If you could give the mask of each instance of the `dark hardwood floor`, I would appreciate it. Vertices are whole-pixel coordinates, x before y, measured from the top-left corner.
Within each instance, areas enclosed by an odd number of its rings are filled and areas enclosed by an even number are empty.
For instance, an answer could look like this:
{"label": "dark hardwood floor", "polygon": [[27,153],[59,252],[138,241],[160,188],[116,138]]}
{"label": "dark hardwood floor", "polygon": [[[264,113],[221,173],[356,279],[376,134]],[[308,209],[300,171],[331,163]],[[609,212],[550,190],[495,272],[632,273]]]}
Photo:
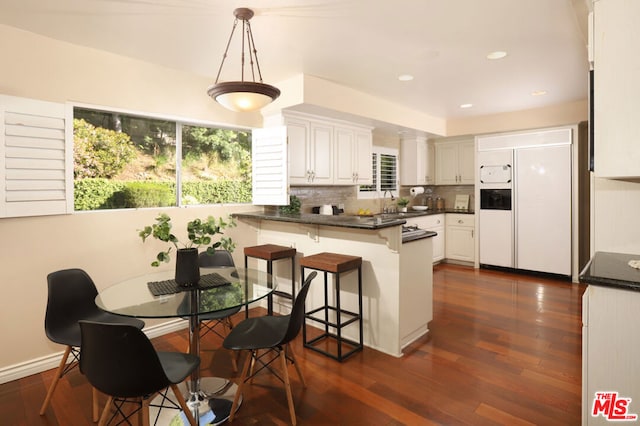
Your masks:
{"label": "dark hardwood floor", "polygon": [[[434,268],[434,315],[429,334],[410,345],[402,358],[395,358],[367,348],[341,364],[302,347],[300,335],[295,343],[296,353],[307,383],[306,390],[301,387],[294,369],[290,370],[298,423],[304,425],[459,425],[579,425],[581,408],[581,298],[585,286],[560,281],[450,265],[439,265]],[[91,391],[84,377],[76,370],[61,379],[46,416],[39,416],[38,412],[54,372],[50,371],[0,385],[0,425],[91,425]],[[245,398],[233,425],[285,425],[290,421],[283,385],[270,375],[262,375],[246,388]],[[202,356],[204,374],[235,378],[227,351],[204,350]],[[185,350],[186,332],[182,331],[153,340],[159,350]],[[220,339],[209,334],[203,341],[203,349],[213,349],[219,346]]]}

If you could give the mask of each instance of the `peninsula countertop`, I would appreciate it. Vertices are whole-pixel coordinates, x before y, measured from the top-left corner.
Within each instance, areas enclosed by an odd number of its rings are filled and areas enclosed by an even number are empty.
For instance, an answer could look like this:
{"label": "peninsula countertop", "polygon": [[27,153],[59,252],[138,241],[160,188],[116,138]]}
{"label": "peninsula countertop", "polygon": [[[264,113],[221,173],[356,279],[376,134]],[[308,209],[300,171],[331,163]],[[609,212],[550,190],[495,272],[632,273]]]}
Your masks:
{"label": "peninsula countertop", "polygon": [[640,255],[605,252],[596,252],[580,274],[579,281],[585,284],[636,291],[640,291],[640,269],[629,266],[629,261],[634,260],[640,260]]}
{"label": "peninsula countertop", "polygon": [[447,210],[436,210],[432,211],[414,211],[403,213],[393,213],[379,214],[371,216],[362,216],[342,214],[338,215],[302,214],[291,214],[276,212],[265,212],[261,211],[237,213],[232,214],[233,217],[243,219],[267,220],[316,225],[332,226],[373,230],[402,225],[406,223],[407,219],[420,216],[424,216],[436,214],[451,213],[473,214],[473,211]]}

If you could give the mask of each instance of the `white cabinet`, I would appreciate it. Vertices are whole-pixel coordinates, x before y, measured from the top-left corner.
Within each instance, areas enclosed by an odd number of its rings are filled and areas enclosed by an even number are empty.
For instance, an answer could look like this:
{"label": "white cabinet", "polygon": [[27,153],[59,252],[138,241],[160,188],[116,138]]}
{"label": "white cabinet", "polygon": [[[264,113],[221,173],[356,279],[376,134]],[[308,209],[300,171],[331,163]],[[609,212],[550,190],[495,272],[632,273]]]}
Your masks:
{"label": "white cabinet", "polygon": [[640,99],[640,82],[637,77],[640,66],[640,56],[636,54],[640,46],[640,33],[637,21],[640,14],[640,2],[624,0],[602,0],[593,2],[594,8],[593,44],[594,58],[594,170],[596,177],[624,178],[623,177],[640,177],[640,151],[637,144],[640,139],[640,121],[638,121],[638,99]]}
{"label": "white cabinet", "polygon": [[[640,387],[638,363],[640,356],[640,343],[636,337],[640,332],[640,323],[637,316],[640,311],[640,292],[602,286],[590,285],[583,296],[583,381],[582,425],[588,426],[613,424],[603,414],[593,418],[591,412],[597,392],[617,391],[619,400],[630,397],[630,413],[638,414],[640,397]],[[618,422],[632,424],[636,422]]]}
{"label": "white cabinet", "polygon": [[434,174],[434,149],[433,144],[428,141],[426,137],[419,137],[415,138],[406,138],[401,141],[401,154],[400,185],[426,185],[435,183]]}
{"label": "white cabinet", "polygon": [[286,123],[288,137],[289,179],[289,184],[306,184],[324,185],[333,183],[333,166],[332,162],[333,140],[333,129],[329,126],[303,120],[287,118]]}
{"label": "white cabinet", "polygon": [[407,225],[411,226],[415,225],[422,229],[435,232],[438,234],[431,238],[432,242],[433,259],[433,263],[443,260],[445,256],[445,214],[436,214],[434,215],[429,215],[413,217],[407,219]]}
{"label": "white cabinet", "polygon": [[352,126],[337,121],[315,118],[309,115],[297,114],[285,114],[284,119],[288,135],[289,183],[295,185],[349,185],[370,184],[372,180],[372,137],[371,128]]}
{"label": "white cabinet", "polygon": [[370,131],[347,127],[340,127],[336,126],[334,129],[335,145],[335,173],[334,184],[340,184],[351,185],[355,184],[360,185],[372,183],[372,136]]}
{"label": "white cabinet", "polygon": [[467,262],[475,262],[475,245],[474,241],[475,235],[475,222],[474,215],[470,214],[446,213],[445,250],[445,256],[447,259]]}
{"label": "white cabinet", "polygon": [[475,145],[473,140],[464,139],[466,140],[435,142],[435,147],[436,161],[435,159],[436,176],[435,183],[438,185],[473,185],[475,182],[474,166],[475,168]]}

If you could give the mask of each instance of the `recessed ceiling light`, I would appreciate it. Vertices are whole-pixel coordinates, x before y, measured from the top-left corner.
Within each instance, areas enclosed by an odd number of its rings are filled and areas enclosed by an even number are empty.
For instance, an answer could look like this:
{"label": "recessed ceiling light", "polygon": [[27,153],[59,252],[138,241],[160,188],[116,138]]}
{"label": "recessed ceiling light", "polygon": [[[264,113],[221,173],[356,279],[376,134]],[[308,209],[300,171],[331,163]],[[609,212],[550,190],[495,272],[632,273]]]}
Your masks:
{"label": "recessed ceiling light", "polygon": [[501,59],[507,56],[507,52],[503,51],[495,51],[493,52],[492,52],[487,55],[487,59],[494,60]]}
{"label": "recessed ceiling light", "polygon": [[547,91],[543,90],[532,91],[531,94],[533,96],[539,96],[546,95],[547,93]]}
{"label": "recessed ceiling light", "polygon": [[463,109],[469,108],[473,107],[473,104],[469,103],[465,103],[467,104],[461,104],[459,107]]}
{"label": "recessed ceiling light", "polygon": [[398,75],[398,80],[403,81],[410,81],[414,79],[413,75],[408,74]]}

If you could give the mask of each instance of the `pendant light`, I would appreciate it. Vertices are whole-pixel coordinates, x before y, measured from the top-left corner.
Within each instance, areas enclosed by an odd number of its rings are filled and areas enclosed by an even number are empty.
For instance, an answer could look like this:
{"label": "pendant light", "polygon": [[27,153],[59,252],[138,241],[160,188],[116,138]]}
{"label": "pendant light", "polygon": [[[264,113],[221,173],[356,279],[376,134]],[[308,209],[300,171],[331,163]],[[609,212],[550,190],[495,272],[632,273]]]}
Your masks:
{"label": "pendant light", "polygon": [[[233,26],[214,85],[208,88],[207,93],[217,102],[226,108],[238,112],[257,111],[280,96],[280,89],[262,82],[262,77],[250,23],[250,19],[254,16],[254,12],[247,8],[236,8],[234,12],[235,20]],[[219,82],[220,75],[236,28],[239,20],[242,21],[242,45],[241,68],[241,77],[240,81]],[[245,81],[245,47],[248,52],[252,81]],[[258,79],[256,82],[256,70]]]}

